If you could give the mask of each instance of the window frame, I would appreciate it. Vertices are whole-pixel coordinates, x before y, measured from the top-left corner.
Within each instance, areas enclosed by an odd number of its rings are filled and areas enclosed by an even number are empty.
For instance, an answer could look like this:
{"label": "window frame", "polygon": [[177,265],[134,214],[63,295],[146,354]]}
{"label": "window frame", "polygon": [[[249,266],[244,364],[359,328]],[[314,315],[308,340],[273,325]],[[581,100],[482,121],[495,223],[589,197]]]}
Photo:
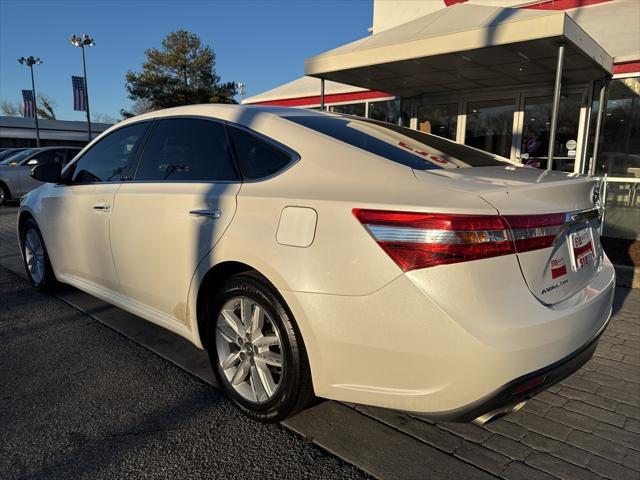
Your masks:
{"label": "window frame", "polygon": [[[237,163],[226,125],[227,122],[219,118],[197,115],[172,115],[168,116],[156,117],[152,120],[152,124],[148,131],[143,144],[132,165],[133,172],[130,179],[125,182],[130,183],[171,183],[178,184],[182,183],[187,184],[199,183],[220,184],[229,184],[242,183],[242,176]],[[209,121],[223,125],[226,140],[229,151],[232,164],[237,177],[237,179],[233,180],[137,180],[136,177],[138,173],[141,159],[149,145],[150,141],[160,122],[164,120],[174,120],[176,119],[195,119]]]}
{"label": "window frame", "polygon": [[[196,183],[222,184],[255,183],[265,181],[280,175],[300,161],[301,157],[295,150],[262,133],[240,124],[214,117],[199,115],[170,115],[151,118],[125,124],[101,137],[88,148],[79,155],[73,162],[69,161],[63,170],[63,178],[68,175],[67,171],[80,161],[98,142],[119,131],[124,128],[145,123],[149,125],[144,134],[137,143],[130,166],[124,179],[98,183],[173,183],[178,184],[183,183],[187,184]],[[238,179],[231,180],[136,180],[141,160],[159,123],[164,120],[171,120],[173,119],[195,119],[209,121],[223,125],[232,163]],[[240,168],[238,157],[230,136],[229,128],[238,128],[266,143],[288,156],[289,160],[285,166],[277,171],[267,176],[254,179],[246,178]],[[64,186],[87,185],[93,185],[97,182],[72,183],[68,178]]]}
{"label": "window frame", "polygon": [[[268,180],[283,173],[297,163],[302,158],[299,154],[289,147],[266,135],[240,124],[230,121],[214,117],[199,115],[170,115],[168,116],[156,117],[151,120],[152,124],[149,128],[132,166],[133,173],[130,179],[126,180],[127,183],[162,183],[166,182],[178,184],[183,183],[187,184],[192,183],[226,184],[249,183],[254,183]],[[235,180],[220,180],[216,181],[208,180],[135,180],[137,175],[140,162],[159,123],[163,120],[168,120],[171,119],[198,119],[223,124],[232,162],[238,178]],[[289,156],[290,160],[284,167],[268,176],[252,179],[246,178],[242,172],[238,161],[238,157],[230,137],[229,128],[238,128],[254,136]]]}
{"label": "window frame", "polygon": [[[147,119],[125,124],[96,139],[85,151],[78,152],[77,156],[73,162],[69,161],[63,169],[62,175],[65,186],[88,185],[105,184],[122,183],[130,181],[132,167],[137,164],[142,147],[146,145],[149,135],[154,123],[153,119]],[[73,175],[77,163],[89,152],[105,139],[127,127],[136,126],[142,124],[148,124],[144,133],[136,143],[133,153],[132,159],[124,179],[101,182],[73,182],[69,175]]]}
{"label": "window frame", "polygon": [[68,166],[77,154],[78,155],[82,150],[81,148],[66,148],[66,156],[65,161],[63,164],[63,168],[66,168],[67,164]]}

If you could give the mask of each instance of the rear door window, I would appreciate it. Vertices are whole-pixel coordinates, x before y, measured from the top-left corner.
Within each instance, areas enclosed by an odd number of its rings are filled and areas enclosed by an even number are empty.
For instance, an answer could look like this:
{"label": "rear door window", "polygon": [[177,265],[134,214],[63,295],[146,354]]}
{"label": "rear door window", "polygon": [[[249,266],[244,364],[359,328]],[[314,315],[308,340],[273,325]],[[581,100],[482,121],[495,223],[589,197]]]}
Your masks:
{"label": "rear door window", "polygon": [[191,118],[173,118],[159,121],[140,160],[135,177],[136,181],[200,182],[233,181],[239,178],[234,166],[227,141],[225,125],[221,122]]}
{"label": "rear door window", "polygon": [[292,154],[284,151],[266,140],[261,138],[257,135],[240,128],[229,126],[229,133],[239,167],[244,178],[253,180],[267,177],[272,175],[283,169],[293,161]]}

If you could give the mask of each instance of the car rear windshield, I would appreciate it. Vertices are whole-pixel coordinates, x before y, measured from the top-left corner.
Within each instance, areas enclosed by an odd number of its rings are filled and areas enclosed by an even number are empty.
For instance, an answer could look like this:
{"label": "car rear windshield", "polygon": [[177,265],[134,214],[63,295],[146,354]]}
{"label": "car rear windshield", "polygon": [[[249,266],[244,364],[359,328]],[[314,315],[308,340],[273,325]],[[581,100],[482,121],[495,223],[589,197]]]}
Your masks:
{"label": "car rear windshield", "polygon": [[304,115],[296,114],[282,117],[288,120],[306,127],[366,151],[383,157],[391,161],[419,170],[426,170],[440,168],[450,168],[492,166],[504,166],[507,162],[492,155],[440,137],[415,130],[379,121],[346,115]]}

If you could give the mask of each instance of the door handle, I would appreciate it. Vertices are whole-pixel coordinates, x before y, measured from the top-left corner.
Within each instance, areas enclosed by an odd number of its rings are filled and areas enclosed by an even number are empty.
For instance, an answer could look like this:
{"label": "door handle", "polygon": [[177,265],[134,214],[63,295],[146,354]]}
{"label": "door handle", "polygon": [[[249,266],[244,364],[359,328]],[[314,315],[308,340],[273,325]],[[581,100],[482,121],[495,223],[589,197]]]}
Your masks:
{"label": "door handle", "polygon": [[217,219],[221,218],[222,212],[221,210],[217,209],[213,209],[209,210],[205,209],[195,209],[197,210],[193,210],[189,211],[189,214],[195,216],[202,216],[210,218]]}
{"label": "door handle", "polygon": [[110,205],[103,203],[100,203],[93,205],[93,209],[99,211],[110,211],[111,205]]}

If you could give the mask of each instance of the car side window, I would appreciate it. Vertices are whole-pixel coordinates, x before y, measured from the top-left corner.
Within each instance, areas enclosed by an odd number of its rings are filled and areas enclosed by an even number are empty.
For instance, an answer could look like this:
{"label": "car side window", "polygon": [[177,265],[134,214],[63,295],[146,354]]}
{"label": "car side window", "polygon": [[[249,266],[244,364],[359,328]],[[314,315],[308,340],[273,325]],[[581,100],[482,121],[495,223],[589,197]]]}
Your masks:
{"label": "car side window", "polygon": [[26,164],[28,166],[33,166],[46,164],[53,163],[64,163],[65,155],[65,151],[62,149],[52,149],[50,150],[46,150],[36,155],[27,161]]}
{"label": "car side window", "polygon": [[194,118],[174,118],[159,121],[140,160],[135,177],[135,181],[199,181],[204,182],[237,180],[238,176],[230,154],[224,123]]}
{"label": "car side window", "polygon": [[229,133],[239,167],[244,178],[249,179],[257,179],[267,177],[279,171],[289,164],[292,160],[291,155],[281,150],[254,134],[242,129],[230,126]]}
{"label": "car side window", "polygon": [[149,125],[149,122],[143,122],[119,128],[99,141],[80,157],[70,168],[73,169],[71,182],[75,184],[111,182],[122,181],[126,179],[130,167],[135,155],[137,146],[142,139]]}

